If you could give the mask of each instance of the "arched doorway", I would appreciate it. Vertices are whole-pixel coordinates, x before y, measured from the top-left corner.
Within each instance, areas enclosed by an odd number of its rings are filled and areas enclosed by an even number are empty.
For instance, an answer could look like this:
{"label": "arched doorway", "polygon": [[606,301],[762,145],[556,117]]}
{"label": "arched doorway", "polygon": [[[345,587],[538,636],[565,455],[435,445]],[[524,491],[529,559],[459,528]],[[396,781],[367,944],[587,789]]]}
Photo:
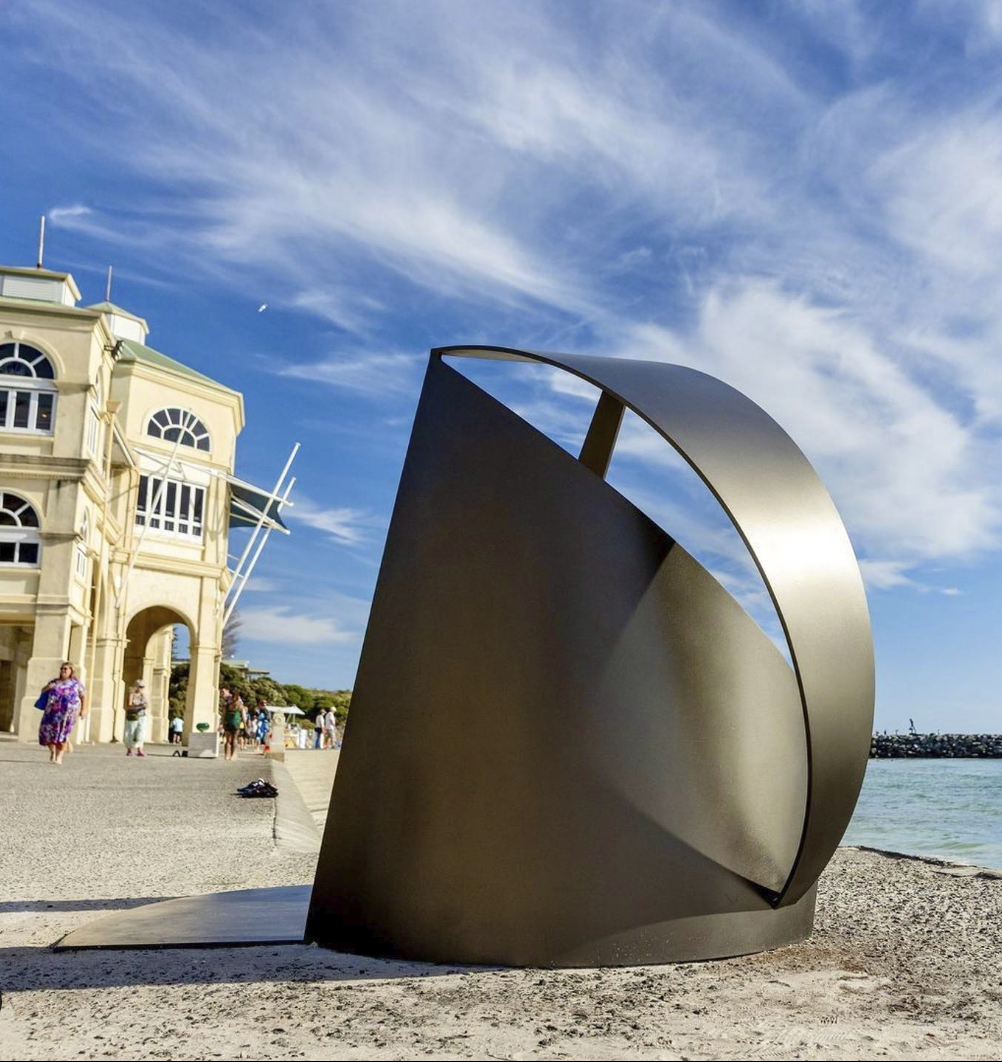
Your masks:
{"label": "arched doorway", "polygon": [[126,633],[126,644],[123,658],[121,695],[117,706],[114,727],[115,736],[121,740],[124,723],[124,710],[129,690],[138,679],[144,679],[150,706],[147,739],[156,742],[167,741],[169,702],[169,689],[172,661],[172,643],[174,627],[180,625],[186,627],[191,638],[191,626],[184,616],[168,606],[155,606],[140,610],[129,622]]}

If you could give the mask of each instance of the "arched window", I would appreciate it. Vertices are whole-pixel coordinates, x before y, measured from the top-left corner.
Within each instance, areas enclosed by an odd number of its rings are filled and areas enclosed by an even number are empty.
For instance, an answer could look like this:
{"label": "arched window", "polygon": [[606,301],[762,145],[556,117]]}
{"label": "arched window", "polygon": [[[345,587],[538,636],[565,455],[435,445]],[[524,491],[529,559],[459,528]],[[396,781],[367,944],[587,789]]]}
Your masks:
{"label": "arched window", "polygon": [[0,431],[10,431],[51,434],[54,426],[56,394],[54,367],[44,353],[24,343],[14,342],[0,345]]}
{"label": "arched window", "polygon": [[55,375],[51,362],[42,352],[24,343],[15,342],[0,345],[0,375],[16,376],[54,381]]}
{"label": "arched window", "polygon": [[182,445],[208,452],[210,448],[210,437],[208,431],[197,417],[189,411],[174,407],[170,407],[161,410],[151,416],[147,428],[147,435],[170,442],[177,442],[179,438]]}
{"label": "arched window", "polygon": [[0,495],[0,564],[17,564],[31,566],[38,566],[40,553],[39,521],[37,514],[29,502],[17,495],[3,491]]}

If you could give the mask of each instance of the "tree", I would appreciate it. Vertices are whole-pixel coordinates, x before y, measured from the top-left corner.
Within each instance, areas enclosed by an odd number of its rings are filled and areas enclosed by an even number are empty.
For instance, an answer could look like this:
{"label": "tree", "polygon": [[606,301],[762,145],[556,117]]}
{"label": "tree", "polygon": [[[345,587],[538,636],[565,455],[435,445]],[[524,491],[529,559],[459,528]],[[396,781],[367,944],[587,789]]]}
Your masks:
{"label": "tree", "polygon": [[172,664],[169,685],[169,705],[168,714],[169,718],[184,715],[189,674],[189,662]]}
{"label": "tree", "polygon": [[272,679],[264,676],[252,680],[250,684],[254,692],[255,702],[260,699],[270,706],[283,707],[288,704],[283,687]]}
{"label": "tree", "polygon": [[314,711],[315,707],[314,698],[312,692],[297,684],[285,684],[282,688],[286,699],[288,703],[308,713]]}
{"label": "tree", "polygon": [[253,688],[245,673],[225,663],[221,663],[220,668],[219,683],[220,687],[225,687],[241,697],[245,705],[252,706],[256,701]]}
{"label": "tree", "polygon": [[[351,690],[337,690],[309,689],[297,684],[282,684],[267,676],[251,679],[243,671],[223,662],[220,666],[219,684],[238,694],[248,707],[254,707],[260,699],[272,707],[280,708],[289,705],[295,706],[312,717],[316,711],[332,709],[342,725],[347,717],[351,698]],[[189,662],[172,664],[169,688],[169,716],[184,714],[189,676]]]}
{"label": "tree", "polygon": [[230,615],[223,629],[221,649],[223,659],[235,659],[239,640],[239,633],[243,620],[235,609]]}

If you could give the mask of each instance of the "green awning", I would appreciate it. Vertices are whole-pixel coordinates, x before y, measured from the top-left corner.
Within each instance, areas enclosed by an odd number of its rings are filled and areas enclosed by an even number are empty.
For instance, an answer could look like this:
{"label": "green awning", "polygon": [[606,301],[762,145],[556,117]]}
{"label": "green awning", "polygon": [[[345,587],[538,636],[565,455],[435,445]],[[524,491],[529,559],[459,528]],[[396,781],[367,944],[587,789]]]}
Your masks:
{"label": "green awning", "polygon": [[230,487],[229,528],[255,528],[262,520],[262,513],[264,517],[262,526],[286,533],[290,532],[282,520],[280,514],[282,503],[280,499],[273,499],[268,491],[250,484],[231,476],[227,476]]}

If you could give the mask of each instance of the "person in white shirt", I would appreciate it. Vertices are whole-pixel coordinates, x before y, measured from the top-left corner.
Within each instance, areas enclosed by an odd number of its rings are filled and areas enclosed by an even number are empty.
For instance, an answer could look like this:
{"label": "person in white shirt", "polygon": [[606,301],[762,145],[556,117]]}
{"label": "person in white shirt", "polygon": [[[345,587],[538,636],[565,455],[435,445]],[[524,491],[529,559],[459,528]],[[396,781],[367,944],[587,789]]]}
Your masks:
{"label": "person in white shirt", "polygon": [[332,708],[327,710],[324,719],[325,728],[326,748],[334,748],[336,744],[337,734],[336,726],[337,722],[334,710]]}

